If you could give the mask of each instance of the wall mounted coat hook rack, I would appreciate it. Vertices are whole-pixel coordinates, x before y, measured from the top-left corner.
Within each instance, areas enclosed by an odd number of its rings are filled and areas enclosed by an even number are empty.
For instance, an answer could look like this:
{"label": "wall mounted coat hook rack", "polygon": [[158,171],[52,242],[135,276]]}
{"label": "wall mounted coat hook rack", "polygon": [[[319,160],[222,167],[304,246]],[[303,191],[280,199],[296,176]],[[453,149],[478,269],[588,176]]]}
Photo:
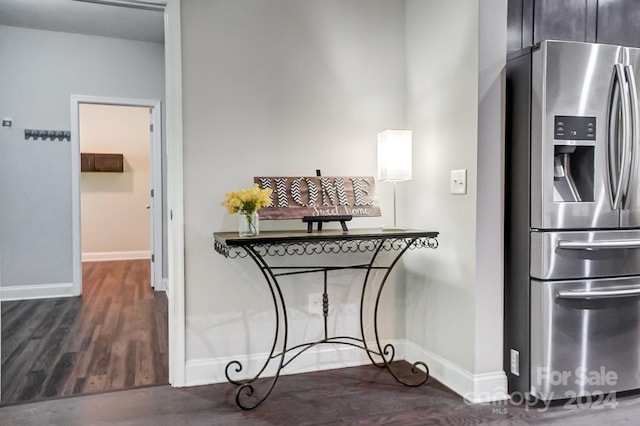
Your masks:
{"label": "wall mounted coat hook rack", "polygon": [[45,130],[25,129],[24,132],[24,136],[26,140],[31,139],[36,140],[40,139],[44,141],[45,140],[55,140],[64,141],[62,140],[70,141],[70,131]]}

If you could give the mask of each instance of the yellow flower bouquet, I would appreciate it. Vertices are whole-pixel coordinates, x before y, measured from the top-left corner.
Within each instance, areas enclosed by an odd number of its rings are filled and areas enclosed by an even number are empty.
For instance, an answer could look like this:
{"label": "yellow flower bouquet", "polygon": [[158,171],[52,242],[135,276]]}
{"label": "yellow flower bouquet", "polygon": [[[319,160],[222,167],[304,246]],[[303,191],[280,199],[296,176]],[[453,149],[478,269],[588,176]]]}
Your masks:
{"label": "yellow flower bouquet", "polygon": [[226,207],[229,214],[233,214],[239,212],[241,213],[239,234],[242,236],[254,236],[259,235],[258,210],[269,205],[271,202],[272,189],[268,188],[261,189],[258,184],[254,184],[253,187],[244,189],[237,191],[231,191],[226,193],[226,200],[221,204]]}

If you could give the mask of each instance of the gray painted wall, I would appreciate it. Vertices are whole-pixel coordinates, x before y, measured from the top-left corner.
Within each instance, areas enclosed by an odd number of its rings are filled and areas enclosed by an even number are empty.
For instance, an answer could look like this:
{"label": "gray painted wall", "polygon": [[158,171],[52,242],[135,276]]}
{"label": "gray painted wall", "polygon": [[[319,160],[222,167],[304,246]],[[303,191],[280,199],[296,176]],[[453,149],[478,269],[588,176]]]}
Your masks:
{"label": "gray painted wall", "polygon": [[[407,323],[407,338],[437,355],[472,373],[474,369],[474,292],[476,261],[475,241],[476,237],[477,158],[478,80],[478,6],[477,0],[409,0],[407,4],[407,106],[409,126],[414,129],[414,176],[411,181],[403,182],[400,204],[407,226],[422,229],[432,229],[440,232],[438,249],[434,251],[421,250],[407,253],[404,264],[407,281]],[[451,195],[449,186],[450,170],[467,169],[467,193],[463,195]]]}
{"label": "gray painted wall", "polygon": [[83,95],[164,100],[164,49],[162,44],[0,26],[0,117],[13,119],[13,128],[0,128],[0,264],[3,287],[31,285],[70,283],[72,279],[70,142],[25,140],[23,134],[25,128],[37,129],[70,130],[70,94]]}
{"label": "gray painted wall", "polygon": [[[231,356],[248,356],[266,351],[273,334],[272,303],[262,277],[251,263],[223,258],[213,250],[212,232],[237,230],[237,215],[230,216],[221,204],[227,191],[251,186],[253,176],[303,176],[321,168],[323,175],[375,175],[377,134],[382,129],[404,126],[404,4],[403,0],[309,1],[286,0],[254,1],[256,0],[183,1],[182,6],[184,146],[185,245],[188,372],[204,364],[208,368],[194,378],[225,377],[215,362]],[[292,314],[290,333],[291,342],[308,333],[318,333],[320,322],[307,314],[308,294],[322,288],[322,276],[310,276],[297,285],[285,284]],[[357,273],[332,274],[333,308],[340,327],[356,327],[347,305],[357,303]],[[389,290],[384,309],[385,338],[396,338],[403,335],[403,306],[393,306],[393,290]],[[383,218],[355,218],[348,227],[373,227],[392,221],[392,208],[383,208]],[[305,229],[301,221],[261,221],[261,231],[279,227]],[[379,185],[382,207],[391,207],[391,185]],[[318,359],[309,369],[322,369]]]}

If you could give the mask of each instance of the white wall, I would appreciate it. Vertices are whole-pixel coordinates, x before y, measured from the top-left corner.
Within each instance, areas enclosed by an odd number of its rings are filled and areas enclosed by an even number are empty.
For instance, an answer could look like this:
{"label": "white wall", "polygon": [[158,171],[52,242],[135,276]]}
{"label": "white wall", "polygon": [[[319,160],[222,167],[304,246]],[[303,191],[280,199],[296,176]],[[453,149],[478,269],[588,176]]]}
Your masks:
{"label": "white wall", "polygon": [[109,173],[89,172],[81,173],[80,179],[81,189],[81,221],[82,255],[83,260],[102,260],[150,258],[150,210],[146,209],[150,199],[150,119],[149,108],[143,107],[91,104],[79,104],[80,126],[80,151],[84,153],[108,153],[123,154],[123,173]]}
{"label": "white wall", "polygon": [[[505,78],[507,35],[507,0],[482,0],[480,9],[479,58],[478,148],[478,186],[476,226],[476,257],[475,328],[475,372],[479,374],[502,371],[503,323],[503,272],[504,210],[504,154]],[[506,377],[505,375],[502,389],[506,392]]]}
{"label": "white wall", "polygon": [[[481,8],[478,0],[407,0],[407,96],[408,126],[414,129],[414,179],[403,186],[402,205],[406,223],[414,227],[441,231],[438,249],[433,252],[415,251],[406,256],[407,339],[416,345],[415,356],[421,355],[430,361],[433,376],[473,400],[502,397],[506,384],[502,366],[502,156],[502,77],[506,48],[506,1],[482,2]],[[467,195],[450,195],[450,172],[457,169],[467,169]]]}
{"label": "white wall", "polygon": [[[478,0],[291,1],[219,0],[182,3],[183,33],[186,275],[187,301],[187,383],[223,380],[222,367],[232,359],[249,360],[268,349],[272,337],[270,296],[251,262],[225,259],[212,251],[212,232],[236,229],[236,220],[219,205],[228,190],[248,186],[255,175],[301,175],[320,167],[325,175],[376,173],[375,136],[383,128],[408,127],[414,130],[414,180],[399,184],[399,223],[441,232],[439,249],[409,251],[393,283],[384,336],[404,343],[403,354],[413,361],[426,357],[436,378],[474,400],[499,397],[506,382],[502,371],[501,182],[502,70],[504,62],[507,1],[494,0],[481,12]],[[306,278],[301,285],[285,287],[285,293],[293,298],[291,324],[293,341],[317,332],[318,324],[305,313],[307,286],[314,280]],[[363,228],[391,222],[391,190],[381,183],[379,187],[384,217],[380,220],[363,220],[352,224]],[[459,197],[449,194],[449,172],[453,169],[468,169],[468,194]],[[342,273],[336,284],[352,303],[355,278]],[[356,324],[346,305],[340,305],[335,319],[348,329]],[[296,223],[262,223],[262,229],[295,227]],[[322,362],[306,364],[301,369],[324,368]]]}
{"label": "white wall", "polygon": [[163,46],[159,44],[0,26],[0,116],[13,118],[13,128],[0,128],[0,260],[3,272],[3,298],[8,287],[20,287],[28,292],[28,287],[35,285],[58,287],[72,282],[70,143],[64,142],[26,141],[23,136],[23,129],[45,129],[70,130],[70,94],[131,98],[164,99],[164,57]]}
{"label": "white wall", "polygon": [[[213,252],[212,232],[237,230],[237,217],[228,215],[221,205],[226,191],[251,186],[253,176],[312,175],[317,168],[325,175],[376,175],[376,136],[380,129],[404,126],[404,4],[403,0],[307,1],[206,0],[182,2],[184,136],[185,262],[186,266],[187,356],[191,367],[237,356],[246,356],[267,351],[273,331],[271,298],[261,276],[248,260],[229,260]],[[292,286],[286,279],[285,291],[292,302],[292,340],[318,334],[320,321],[306,315],[307,293],[321,291],[320,277],[309,277],[307,285]],[[340,273],[333,278],[337,298],[346,297],[344,304],[335,304],[337,314],[349,319],[340,326],[357,327],[356,317],[351,309],[358,299],[355,273]],[[391,290],[389,307],[385,309],[385,338],[401,338],[404,333],[404,307],[395,305],[394,294]],[[351,227],[378,226],[385,219],[390,223],[392,211],[386,208],[387,218],[353,220]],[[301,222],[279,223],[261,221],[262,231],[279,226],[305,228]],[[222,378],[222,363],[206,374]]]}
{"label": "white wall", "polygon": [[[476,253],[476,185],[478,76],[478,12],[477,1],[459,0],[443,2],[435,0],[415,0],[407,2],[407,84],[409,125],[414,131],[414,179],[403,186],[401,211],[405,214],[405,222],[413,227],[440,231],[438,250],[431,252],[410,252],[405,261],[408,286],[408,311],[419,314],[408,321],[408,338],[469,371],[473,371],[473,312]],[[467,169],[467,194],[454,196],[449,193],[449,172],[454,169]]]}

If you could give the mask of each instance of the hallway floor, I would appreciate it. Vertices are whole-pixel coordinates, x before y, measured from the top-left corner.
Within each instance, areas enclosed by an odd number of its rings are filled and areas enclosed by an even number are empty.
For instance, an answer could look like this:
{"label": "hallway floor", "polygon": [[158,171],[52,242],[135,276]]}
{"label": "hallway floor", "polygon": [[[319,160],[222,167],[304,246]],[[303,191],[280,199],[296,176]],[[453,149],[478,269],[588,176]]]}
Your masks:
{"label": "hallway floor", "polygon": [[167,344],[167,300],[165,292],[155,292],[150,286],[150,262],[146,260],[129,260],[125,261],[93,262],[83,263],[83,296],[79,297],[2,302],[2,403],[30,401],[62,396],[88,394],[168,383]]}

